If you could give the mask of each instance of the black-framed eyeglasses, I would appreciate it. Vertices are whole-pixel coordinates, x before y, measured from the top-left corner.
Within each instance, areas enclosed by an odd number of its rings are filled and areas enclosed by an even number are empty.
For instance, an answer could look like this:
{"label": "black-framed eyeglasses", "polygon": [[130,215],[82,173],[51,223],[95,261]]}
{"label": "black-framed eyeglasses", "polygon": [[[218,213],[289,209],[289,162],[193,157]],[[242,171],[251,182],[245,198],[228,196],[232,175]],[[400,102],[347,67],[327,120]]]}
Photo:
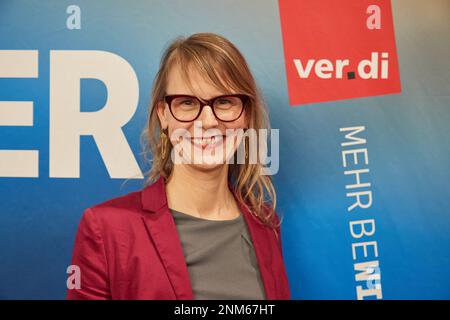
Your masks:
{"label": "black-framed eyeglasses", "polygon": [[249,96],[244,94],[230,94],[217,96],[208,100],[202,99],[195,96],[178,94],[173,95],[167,95],[163,98],[167,104],[172,115],[175,119],[181,122],[191,122],[197,119],[206,105],[210,106],[215,117],[222,122],[231,122],[237,120],[242,114],[246,104],[249,99]]}

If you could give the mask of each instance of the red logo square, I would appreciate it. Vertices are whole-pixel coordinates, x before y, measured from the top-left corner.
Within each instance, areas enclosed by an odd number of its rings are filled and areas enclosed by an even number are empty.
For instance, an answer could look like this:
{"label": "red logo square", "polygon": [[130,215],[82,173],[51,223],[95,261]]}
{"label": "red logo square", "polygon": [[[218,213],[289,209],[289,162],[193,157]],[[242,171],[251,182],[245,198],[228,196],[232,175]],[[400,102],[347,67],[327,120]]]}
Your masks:
{"label": "red logo square", "polygon": [[400,93],[401,87],[391,5],[390,0],[279,0],[279,4],[287,79],[290,105],[294,105],[389,94]]}

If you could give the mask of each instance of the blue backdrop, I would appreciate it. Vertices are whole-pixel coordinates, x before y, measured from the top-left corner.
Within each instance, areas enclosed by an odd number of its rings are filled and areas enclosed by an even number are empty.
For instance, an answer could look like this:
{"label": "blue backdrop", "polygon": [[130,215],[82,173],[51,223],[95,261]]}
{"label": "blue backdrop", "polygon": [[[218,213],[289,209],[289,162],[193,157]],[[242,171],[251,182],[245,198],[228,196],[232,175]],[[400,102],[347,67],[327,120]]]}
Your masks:
{"label": "blue backdrop", "polygon": [[[352,238],[348,224],[355,219],[376,219],[376,233],[367,239],[377,243],[383,299],[405,298],[450,299],[450,194],[448,185],[450,157],[450,1],[396,0],[392,4],[402,86],[401,94],[347,100],[291,107],[288,100],[280,21],[277,0],[248,1],[230,0],[219,1],[191,0],[186,7],[186,1],[106,1],[50,1],[0,0],[0,50],[38,50],[38,77],[26,79],[0,78],[0,101],[34,101],[32,126],[0,126],[0,150],[38,150],[38,177],[0,177],[0,299],[63,299],[76,229],[84,209],[100,202],[142,188],[143,179],[112,179],[92,136],[82,136],[80,143],[80,178],[52,178],[49,170],[50,134],[50,50],[101,50],[120,55],[135,71],[139,86],[138,110],[122,129],[142,171],[148,168],[140,154],[139,134],[145,125],[152,81],[156,73],[162,50],[174,37],[199,32],[216,32],[229,38],[245,55],[268,103],[272,127],[280,129],[280,170],[274,177],[278,193],[278,213],[283,216],[282,236],[284,254],[293,299],[357,299],[352,244],[362,240]],[[344,134],[339,128],[365,126],[359,135],[367,140],[369,165],[370,172],[367,176],[373,193],[373,205],[365,215],[346,211],[351,201],[344,195],[349,191],[344,187],[352,180],[343,174],[342,157]],[[97,111],[106,103],[108,93],[101,81],[81,80],[81,111]],[[69,30],[66,24],[69,16],[65,9],[76,4],[81,10],[81,29]]]}

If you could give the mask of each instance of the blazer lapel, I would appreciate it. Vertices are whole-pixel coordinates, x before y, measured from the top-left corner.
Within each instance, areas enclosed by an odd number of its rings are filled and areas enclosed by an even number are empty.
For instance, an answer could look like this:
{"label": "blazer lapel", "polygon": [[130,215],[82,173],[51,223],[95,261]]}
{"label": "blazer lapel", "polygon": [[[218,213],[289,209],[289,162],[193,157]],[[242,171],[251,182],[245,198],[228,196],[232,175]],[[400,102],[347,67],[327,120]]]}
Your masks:
{"label": "blazer lapel", "polygon": [[188,271],[175,223],[168,207],[164,181],[164,178],[159,178],[155,183],[145,188],[141,194],[141,199],[143,207],[149,213],[143,215],[143,219],[148,232],[153,240],[160,256],[176,296],[180,300],[194,300],[193,293]]}
{"label": "blazer lapel", "polygon": [[269,236],[270,236],[260,220],[246,208],[246,206],[242,205],[235,196],[236,200],[240,207],[242,214],[243,214],[252,240],[255,253],[258,262],[259,270],[264,287],[267,301],[277,299],[276,283],[273,275],[273,271],[271,266],[272,260],[272,248],[269,241]]}
{"label": "blazer lapel", "polygon": [[[194,296],[184,255],[174,220],[168,208],[164,179],[161,177],[154,183],[143,190],[141,194],[141,199],[143,207],[149,213],[143,215],[143,219],[148,232],[152,238],[167,272],[170,281],[176,295],[177,299],[182,299],[193,300]],[[272,247],[269,241],[269,234],[262,222],[254,215],[242,204],[238,200],[233,190],[230,188],[238,204],[246,222],[253,244],[258,263],[261,279],[263,283],[267,300],[277,299],[276,281],[272,274]]]}

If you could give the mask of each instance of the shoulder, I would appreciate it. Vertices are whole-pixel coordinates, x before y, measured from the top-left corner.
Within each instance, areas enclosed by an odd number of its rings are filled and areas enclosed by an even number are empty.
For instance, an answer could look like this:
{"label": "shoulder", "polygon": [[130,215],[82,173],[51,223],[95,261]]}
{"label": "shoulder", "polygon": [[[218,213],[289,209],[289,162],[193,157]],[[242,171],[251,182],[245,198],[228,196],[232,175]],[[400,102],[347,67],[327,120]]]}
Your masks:
{"label": "shoulder", "polygon": [[124,227],[135,221],[139,221],[142,213],[142,205],[141,198],[142,190],[131,192],[124,195],[112,198],[96,204],[85,209],[82,216],[82,221],[89,222],[96,225],[101,229],[108,229],[116,227]]}

